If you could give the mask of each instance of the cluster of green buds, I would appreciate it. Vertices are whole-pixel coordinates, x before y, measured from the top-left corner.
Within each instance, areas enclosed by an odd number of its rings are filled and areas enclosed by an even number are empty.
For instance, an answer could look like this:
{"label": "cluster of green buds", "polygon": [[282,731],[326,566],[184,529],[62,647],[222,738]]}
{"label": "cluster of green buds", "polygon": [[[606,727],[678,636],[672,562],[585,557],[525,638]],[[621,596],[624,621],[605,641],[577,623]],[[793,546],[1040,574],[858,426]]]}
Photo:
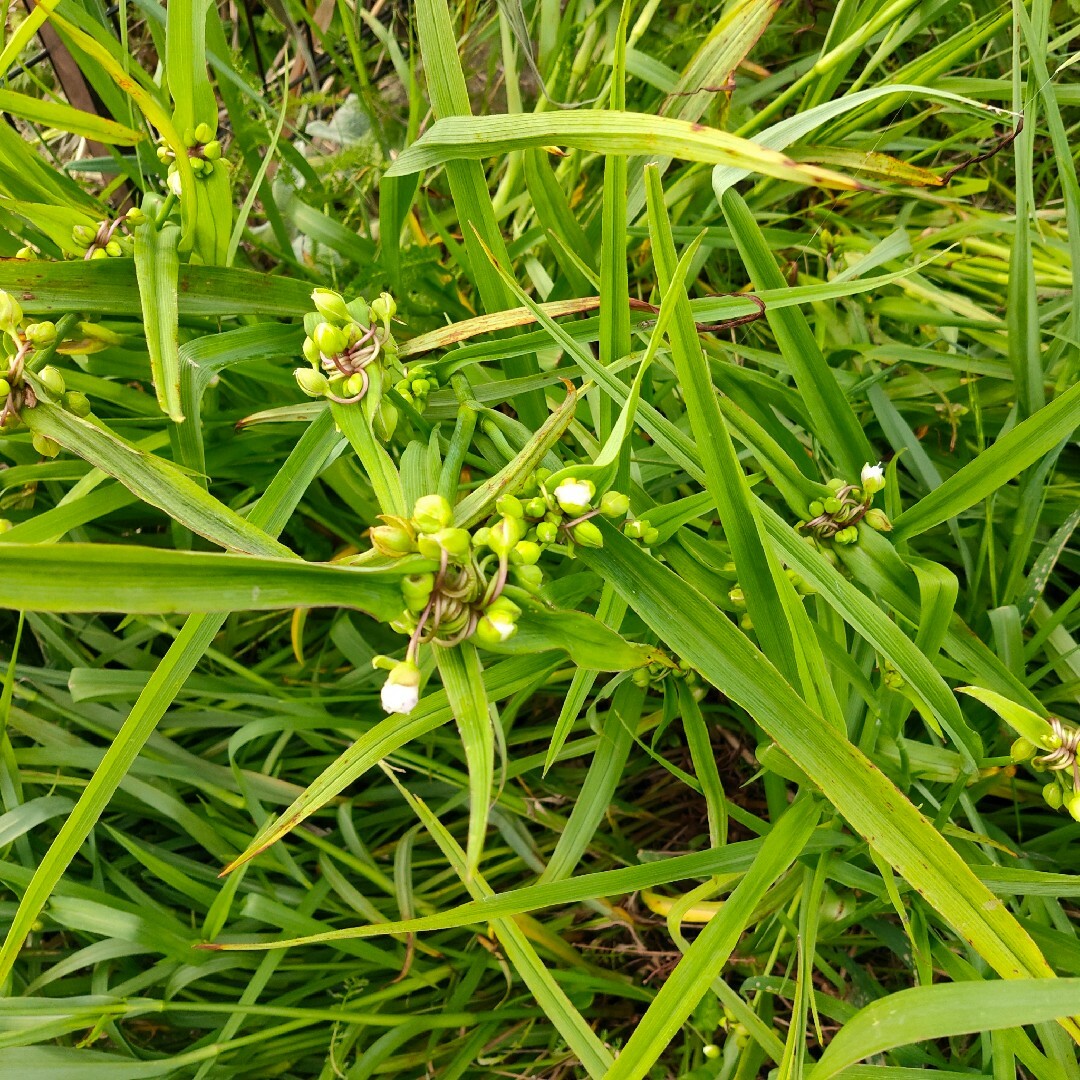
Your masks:
{"label": "cluster of green buds", "polygon": [[[753,623],[747,610],[745,592],[737,580],[728,593],[729,600],[740,614],[740,624],[744,630],[753,630]],[[815,594],[816,589],[790,566],[783,571],[800,598]],[[736,569],[735,562],[730,562],[725,565],[725,571],[731,572]]]}
{"label": "cluster of green buds", "polygon": [[830,480],[826,484],[830,494],[823,499],[811,501],[808,508],[808,519],[798,523],[797,528],[804,529],[817,540],[829,540],[841,545],[855,543],[858,539],[858,522],[863,521],[877,531],[889,531],[893,527],[884,512],[872,506],[874,495],[885,487],[884,472],[880,463],[873,465],[866,463],[861,472],[861,486],[848,483],[838,477]]}
{"label": "cluster of green buds", "polygon": [[[0,289],[0,334],[2,338],[0,355],[0,430],[19,424],[22,409],[33,409],[38,403],[38,391],[26,377],[27,362],[35,351],[53,345],[57,336],[56,325],[50,321],[26,323],[20,305],[12,295]],[[35,374],[42,394],[50,401],[58,404],[82,418],[91,412],[89,399],[79,391],[67,391],[62,373],[52,365],[47,365]],[[56,457],[61,447],[53,440],[35,433],[32,444],[44,457]]]}
{"label": "cluster of green buds", "polygon": [[[214,132],[209,124],[202,122],[192,129],[186,129],[183,134],[183,141],[192,171],[197,178],[208,178],[212,173],[216,163],[222,156],[221,141],[214,137]],[[178,197],[180,196],[180,181],[175,162],[175,154],[171,147],[163,143],[158,146],[157,151],[158,160],[169,166],[167,182],[170,190]]]}
{"label": "cluster of green buds", "polygon": [[1053,746],[1048,750],[1023,737],[1016,739],[1011,747],[1010,756],[1014,764],[1026,763],[1037,772],[1052,772],[1054,778],[1042,788],[1042,796],[1047,805],[1056,810],[1064,808],[1075,820],[1080,821],[1080,763],[1077,758],[1080,753],[1080,729],[1066,723],[1057,717],[1049,717],[1049,723],[1053,731]]}
{"label": "cluster of green buds", "polygon": [[505,513],[521,523],[526,543],[537,544],[541,550],[554,545],[565,553],[572,554],[574,545],[598,548],[603,546],[603,535],[592,519],[600,515],[613,520],[624,520],[629,512],[629,499],[625,494],[611,490],[604,492],[598,499],[595,485],[591,480],[577,477],[562,469],[555,478],[550,470],[541,466],[532,474],[517,496],[504,497],[498,505],[505,508]]}
{"label": "cluster of green buds", "polygon": [[86,260],[132,256],[134,252],[133,240],[126,232],[146,222],[145,214],[139,207],[132,207],[123,215],[115,219],[102,221],[93,226],[80,224],[72,227],[72,242]]}
{"label": "cluster of green buds", "polygon": [[415,364],[402,370],[402,378],[394,384],[394,390],[405,402],[414,406],[420,413],[424,409],[431,391],[438,388],[438,381],[435,375],[427,365]]}
{"label": "cluster of green buds", "polygon": [[631,674],[631,678],[635,685],[645,689],[661,689],[665,681],[671,678],[684,680],[693,685],[697,680],[697,673],[686,660],[674,660],[657,652],[653,660],[647,665],[634,669]]}
{"label": "cluster of green buds", "polygon": [[382,692],[382,705],[390,712],[409,712],[417,704],[419,683],[418,650],[425,643],[447,648],[471,638],[481,645],[500,645],[514,636],[522,609],[506,591],[520,588],[519,600],[538,588],[543,578],[536,563],[540,555],[539,545],[526,541],[522,519],[507,512],[506,498],[500,501],[500,516],[474,531],[453,526],[453,508],[445,496],[429,495],[418,499],[409,518],[385,514],[369,534],[375,549],[385,556],[400,558],[411,555],[419,558],[418,571],[401,577],[403,611],[391,626],[410,637],[403,662],[377,656],[375,666],[390,671]]}
{"label": "cluster of green buds", "polygon": [[[309,396],[328,399],[344,406],[365,401],[365,410],[384,440],[390,438],[397,421],[397,410],[383,398],[384,383],[389,373],[406,378],[397,360],[397,344],[391,332],[391,322],[397,310],[394,298],[384,291],[369,304],[362,296],[347,302],[339,293],[318,287],[311,295],[315,310],[306,314],[304,322],[306,334],[302,349],[310,367],[296,369],[294,375],[301,390]],[[417,376],[418,391],[426,394],[430,388]]]}

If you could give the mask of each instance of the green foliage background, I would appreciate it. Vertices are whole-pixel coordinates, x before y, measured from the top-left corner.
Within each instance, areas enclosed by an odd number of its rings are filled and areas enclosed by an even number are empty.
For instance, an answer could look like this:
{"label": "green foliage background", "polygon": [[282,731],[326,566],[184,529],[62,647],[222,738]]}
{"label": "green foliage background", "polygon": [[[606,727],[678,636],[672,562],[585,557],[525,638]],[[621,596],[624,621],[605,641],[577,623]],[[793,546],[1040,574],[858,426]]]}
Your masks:
{"label": "green foliage background", "polygon": [[[0,438],[0,638],[0,925],[0,1073],[18,1078],[652,1077],[907,1080],[926,1075],[1080,1080],[1080,950],[1075,921],[1078,822],[1043,801],[1044,775],[1009,759],[1012,740],[1080,722],[1078,615],[1080,256],[1074,8],[1064,3],[842,0],[836,4],[582,0],[226,6],[53,0],[9,10],[0,68],[0,282],[32,320],[56,320],[64,344],[40,352],[94,408],[85,419],[43,398]],[[373,655],[401,651],[393,574],[340,562],[368,548],[367,529],[435,488],[453,445],[462,450],[459,515],[482,521],[503,478],[536,462],[604,462],[661,536],[648,551],[604,525],[604,546],[547,566],[551,607],[512,656],[465,646],[425,662],[425,696],[410,716],[383,716]],[[368,297],[392,291],[402,358],[428,364],[441,385],[382,447],[360,412],[303,398],[293,378],[315,286]],[[889,533],[860,526],[857,544],[810,546],[796,527],[832,476],[850,482],[882,459]],[[117,218],[132,204],[148,213],[118,258],[84,259],[71,231]],[[642,688],[626,673],[641,654],[618,638],[680,658],[697,676]],[[207,177],[194,175],[185,143],[200,124],[223,146]],[[636,413],[630,383],[648,357]]]}

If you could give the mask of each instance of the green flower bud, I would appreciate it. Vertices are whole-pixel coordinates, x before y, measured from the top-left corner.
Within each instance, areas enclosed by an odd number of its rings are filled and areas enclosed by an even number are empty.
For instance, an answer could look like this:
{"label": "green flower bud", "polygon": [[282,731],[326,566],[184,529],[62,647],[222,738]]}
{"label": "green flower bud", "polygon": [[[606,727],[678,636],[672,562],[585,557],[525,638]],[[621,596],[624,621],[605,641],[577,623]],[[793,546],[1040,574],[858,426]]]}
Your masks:
{"label": "green flower bud", "polygon": [[834,494],[840,491],[845,485],[845,481],[839,478],[834,477],[827,481],[825,486]]}
{"label": "green flower bud", "polygon": [[324,322],[317,327],[312,335],[313,340],[322,354],[328,357],[337,356],[348,347],[348,337],[342,329],[328,322]]}
{"label": "green flower bud", "polygon": [[329,389],[329,381],[323,373],[310,368],[297,368],[294,372],[294,377],[303,393],[311,397],[324,397]]}
{"label": "green flower bud", "polygon": [[426,379],[414,379],[411,383],[411,391],[418,397],[424,397],[430,390],[432,385],[430,380]]}
{"label": "green flower bud", "polygon": [[595,493],[595,486],[589,480],[579,481],[571,477],[561,481],[552,494],[559,506],[565,513],[576,516],[586,513],[591,508],[591,501]]}
{"label": "green flower bud", "polygon": [[870,508],[863,517],[867,525],[878,531],[891,531],[892,527],[891,522],[887,516],[882,510],[875,508]]}
{"label": "green flower bud", "polygon": [[108,258],[108,252],[103,248],[94,248],[91,253],[90,260],[93,261]]}
{"label": "green flower bud", "polygon": [[627,495],[617,491],[607,491],[601,498],[599,506],[603,516],[615,519],[625,517],[629,510],[629,499]]}
{"label": "green flower bud", "polygon": [[501,595],[488,604],[485,612],[489,614],[497,612],[516,622],[522,613],[522,609],[508,597],[504,595]]}
{"label": "green flower bud", "polygon": [[1064,794],[1059,784],[1055,780],[1045,785],[1042,790],[1042,796],[1047,805],[1056,810],[1062,807],[1064,799]]}
{"label": "green flower bud", "polygon": [[631,677],[633,683],[640,688],[647,688],[651,683],[651,677],[647,668],[638,668],[633,670]]}
{"label": "green flower bud", "polygon": [[1064,807],[1075,821],[1080,821],[1080,792],[1074,792],[1064,798]]}
{"label": "green flower bud", "polygon": [[519,499],[512,495],[507,494],[500,497],[495,504],[496,510],[500,515],[518,518],[524,517],[524,510],[523,505]]}
{"label": "green flower bud", "polygon": [[742,629],[749,631],[753,629],[753,623],[749,613],[744,613],[740,618],[739,622]]}
{"label": "green flower bud", "polygon": [[636,519],[626,523],[623,529],[624,535],[631,539],[641,539],[649,523],[640,519]]}
{"label": "green flower bud", "polygon": [[408,609],[417,613],[421,613],[430,599],[434,584],[434,575],[430,573],[410,575],[402,579],[401,585],[402,595]]}
{"label": "green flower bud", "polygon": [[63,404],[66,409],[77,417],[84,418],[90,414],[92,410],[91,404],[89,399],[84,393],[77,391],[68,391],[63,396]]}
{"label": "green flower bud", "polygon": [[0,290],[0,330],[9,334],[14,334],[22,320],[23,315],[21,307],[12,295],[4,290]]}
{"label": "green flower bud", "polygon": [[72,227],[72,240],[79,246],[85,248],[92,244],[97,238],[100,226],[90,226],[82,224],[78,224]]}
{"label": "green flower bud", "polygon": [[174,160],[174,153],[167,145],[159,145],[156,150],[156,154],[160,162],[164,163],[168,163]]}
{"label": "green flower bud", "polygon": [[451,527],[440,529],[432,534],[420,537],[418,541],[418,548],[425,557],[434,558],[440,557],[441,551],[445,550],[450,556],[460,560],[466,559],[470,555],[472,546],[472,538],[468,531],[464,529]]}
{"label": "green flower bud", "polygon": [[1028,760],[1037,753],[1039,748],[1034,744],[1025,738],[1018,738],[1012,744],[1010,748],[1010,757],[1011,761],[1018,764]]}
{"label": "green flower bud", "polygon": [[432,533],[450,526],[453,519],[453,509],[449,501],[441,495],[435,494],[420,497],[413,508],[412,520],[419,532]]}
{"label": "green flower bud", "polygon": [[825,512],[830,515],[836,515],[841,509],[843,504],[839,498],[832,496],[823,500],[822,505]]}
{"label": "green flower bud", "polygon": [[558,533],[558,526],[551,522],[545,521],[540,521],[536,527],[536,533],[538,541],[543,544],[549,544],[556,541]]}
{"label": "green flower bud", "polygon": [[23,331],[24,336],[38,348],[44,348],[56,341],[56,326],[51,320],[28,324]]}
{"label": "green flower bud", "polygon": [[517,631],[516,623],[497,613],[484,615],[477,624],[474,636],[479,643],[488,646],[499,646],[515,635]]}
{"label": "green flower bud", "polygon": [[369,307],[366,301],[363,297],[357,297],[347,303],[346,307],[352,320],[355,320],[358,324],[365,329],[370,326],[370,312]]}
{"label": "green flower bud", "polygon": [[34,261],[37,257],[37,252],[31,247],[27,245],[18,249],[14,258],[25,261]]}
{"label": "green flower bud", "polygon": [[528,540],[520,540],[510,552],[510,562],[516,565],[533,565],[540,559],[541,549],[538,544]]}
{"label": "green flower bud", "polygon": [[543,572],[540,566],[523,564],[511,567],[511,576],[515,583],[530,593],[534,594],[539,591],[543,584]]}
{"label": "green flower bud", "polygon": [[221,142],[217,138],[204,144],[202,152],[205,158],[210,161],[214,161],[220,159],[222,152]]}
{"label": "green flower bud", "polygon": [[506,558],[515,545],[523,538],[525,530],[520,518],[505,516],[490,528],[490,536],[487,543],[493,551],[502,558]]}
{"label": "green flower bud", "polygon": [[484,526],[476,530],[473,534],[473,546],[478,548],[488,546],[490,542],[490,528]]}
{"label": "green flower bud", "polygon": [[123,252],[122,246],[118,240],[112,239],[107,242],[104,249],[107,255],[114,258],[122,256]]}
{"label": "green flower bud", "polygon": [[194,129],[192,142],[187,142],[189,146],[196,143],[205,144],[213,138],[214,134],[213,128],[209,124],[201,121]]}
{"label": "green flower bud", "polygon": [[657,543],[660,538],[659,530],[650,526],[645,529],[642,538],[643,543],[648,547]]}
{"label": "green flower bud", "polygon": [[43,387],[52,398],[59,398],[63,395],[65,388],[64,378],[60,370],[52,365],[45,365],[37,375]]}
{"label": "green flower bud", "polygon": [[702,1052],[705,1058],[712,1060],[717,1059],[720,1055],[721,1052],[719,1047],[715,1044],[710,1043],[703,1045]]}
{"label": "green flower bud", "polygon": [[412,533],[399,518],[392,517],[384,518],[385,524],[373,527],[368,531],[373,547],[381,554],[392,557],[400,557],[411,553],[416,550],[416,544]]}
{"label": "green flower bud", "polygon": [[362,372],[357,372],[345,379],[344,388],[344,396],[351,398],[357,397],[366,391],[368,384],[368,377]]}
{"label": "green flower bud", "polygon": [[384,291],[374,300],[369,304],[371,315],[385,324],[396,315],[397,306],[393,296],[388,292]]}
{"label": "green flower bud", "polygon": [[35,433],[32,437],[32,444],[34,448],[42,457],[51,458],[55,458],[59,453],[61,449],[60,444],[54,440],[41,434]]}
{"label": "green flower bud", "polygon": [[584,547],[599,548],[603,546],[603,537],[597,525],[590,520],[579,523],[572,530],[572,535],[575,542]]}
{"label": "green flower bud", "polygon": [[525,516],[531,519],[543,518],[548,509],[546,501],[542,497],[536,496],[527,500],[524,506],[524,512]]}
{"label": "green flower bud", "polygon": [[144,212],[139,206],[133,206],[123,215],[128,226],[134,228],[143,225],[147,220]]}
{"label": "green flower bud", "polygon": [[540,466],[535,469],[532,477],[536,482],[538,484],[543,484],[552,474],[552,470],[544,466]]}
{"label": "green flower bud", "polygon": [[810,519],[820,516],[824,511],[823,501],[815,500],[810,503],[808,509],[808,515]]}
{"label": "green flower bud", "polygon": [[737,608],[744,608],[746,604],[744,591],[741,587],[737,586],[729,590],[728,596],[731,603]]}
{"label": "green flower bud", "polygon": [[310,336],[304,338],[302,349],[302,353],[305,359],[314,367],[318,367],[321,362],[321,358],[318,347]]}
{"label": "green flower bud", "polygon": [[0,518],[0,534],[10,531],[14,527],[12,522],[8,519]]}
{"label": "green flower bud", "polygon": [[342,296],[337,292],[324,288],[317,288],[312,291],[311,299],[315,307],[322,316],[331,323],[347,324],[352,322],[352,316],[349,311]]}
{"label": "green flower bud", "polygon": [[6,378],[0,377],[0,400],[7,398],[11,391],[11,387],[10,384]]}

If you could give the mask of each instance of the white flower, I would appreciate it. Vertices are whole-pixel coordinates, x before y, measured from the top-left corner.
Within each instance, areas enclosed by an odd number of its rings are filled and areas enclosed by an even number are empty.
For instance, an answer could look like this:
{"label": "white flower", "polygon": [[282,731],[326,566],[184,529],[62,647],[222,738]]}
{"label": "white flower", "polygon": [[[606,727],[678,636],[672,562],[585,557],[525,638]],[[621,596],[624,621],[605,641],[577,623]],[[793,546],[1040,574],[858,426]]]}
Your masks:
{"label": "white flower", "polygon": [[581,514],[589,509],[591,499],[595,489],[590,483],[568,478],[556,487],[553,494],[560,507],[564,512],[574,514]]}
{"label": "white flower", "polygon": [[885,488],[884,470],[880,462],[875,465],[868,463],[864,464],[861,473],[861,480],[864,491],[868,494],[873,494]]}
{"label": "white flower", "polygon": [[417,706],[419,698],[419,688],[398,684],[387,681],[382,687],[381,696],[381,703],[384,710],[388,713],[397,713],[408,714]]}
{"label": "white flower", "polygon": [[177,198],[181,197],[182,191],[181,179],[178,171],[171,171],[167,178],[167,185],[169,189]]}
{"label": "white flower", "polygon": [[420,671],[415,664],[407,660],[395,665],[391,670],[381,690],[381,703],[384,710],[388,713],[408,714],[415,708],[419,700]]}
{"label": "white flower", "polygon": [[500,642],[504,642],[514,635],[517,629],[516,622],[509,617],[506,613],[498,612],[490,612],[487,617],[490,625],[498,633]]}

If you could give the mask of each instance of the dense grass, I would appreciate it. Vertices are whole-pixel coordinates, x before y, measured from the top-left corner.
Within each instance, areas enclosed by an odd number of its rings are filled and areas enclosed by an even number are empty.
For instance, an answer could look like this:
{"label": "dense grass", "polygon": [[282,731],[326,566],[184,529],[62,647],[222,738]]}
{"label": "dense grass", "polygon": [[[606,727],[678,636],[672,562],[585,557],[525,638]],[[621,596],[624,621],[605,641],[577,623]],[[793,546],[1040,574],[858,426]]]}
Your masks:
{"label": "dense grass", "polygon": [[[0,290],[12,418],[0,432],[0,771],[1,1075],[16,1078],[690,1077],[714,1080],[1008,1076],[1080,1080],[1080,963],[1076,777],[1080,373],[1080,197],[1073,154],[1080,89],[1070,48],[1079,20],[1070,4],[643,2],[273,4],[265,11],[180,0],[119,6],[59,0],[48,37],[12,6],[0,67]],[[404,657],[402,576],[438,573],[438,548],[386,555],[418,497],[439,493],[454,504],[454,526],[505,529],[506,493],[538,498],[537,467],[629,498],[577,526],[570,505],[533,571],[510,568],[506,593],[523,613],[504,644],[489,624],[450,648],[420,645],[421,701],[407,716],[382,712],[383,656]],[[329,404],[303,354],[317,287],[373,301],[379,343],[360,402]],[[498,593],[495,545],[478,571]]]}

